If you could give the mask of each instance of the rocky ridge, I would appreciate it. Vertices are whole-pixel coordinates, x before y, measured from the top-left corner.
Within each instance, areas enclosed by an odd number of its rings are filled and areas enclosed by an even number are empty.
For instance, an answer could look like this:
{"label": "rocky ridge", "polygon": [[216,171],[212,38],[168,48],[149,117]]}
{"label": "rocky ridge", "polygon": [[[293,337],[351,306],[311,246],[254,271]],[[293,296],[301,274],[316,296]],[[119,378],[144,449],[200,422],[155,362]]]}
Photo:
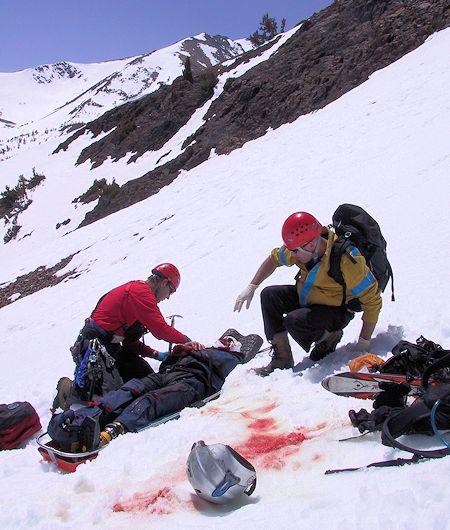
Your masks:
{"label": "rocky ridge", "polygon": [[[268,61],[262,62],[238,78],[228,80],[221,95],[214,101],[205,117],[206,121],[185,143],[183,154],[139,178],[125,183],[114,198],[102,201],[87,215],[82,225],[88,224],[146,198],[174,180],[181,169],[188,170],[207,160],[212,149],[218,154],[225,154],[262,135],[269,129],[293,121],[300,116],[321,108],[367,80],[372,73],[392,63],[419,46],[433,33],[450,25],[450,0],[336,0],[332,5],[303,22],[300,28]],[[132,128],[124,134],[123,109],[119,108],[108,113],[85,127],[92,131],[104,131],[116,126],[118,130],[88,147],[81,154],[79,162],[90,159],[95,167],[108,157],[121,158],[132,150],[141,153],[148,148],[156,148],[186,121],[174,124],[170,118],[186,104],[186,98],[179,95],[189,93],[189,98],[194,107],[199,91],[195,81],[190,88],[180,80],[165,88],[163,95],[128,104],[127,113],[152,116],[151,120],[142,120],[139,124],[139,135],[147,137],[146,145],[136,144],[136,131]],[[169,111],[167,103],[175,108]],[[199,98],[198,105],[205,100]],[[193,110],[186,108],[187,114]]]}

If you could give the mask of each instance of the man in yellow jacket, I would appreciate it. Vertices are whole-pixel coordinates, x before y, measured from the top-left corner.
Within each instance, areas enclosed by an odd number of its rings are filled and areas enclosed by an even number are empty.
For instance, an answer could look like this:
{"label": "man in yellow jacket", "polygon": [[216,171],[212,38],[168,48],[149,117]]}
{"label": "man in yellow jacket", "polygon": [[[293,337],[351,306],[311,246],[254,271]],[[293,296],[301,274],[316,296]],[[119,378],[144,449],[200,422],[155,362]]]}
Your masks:
{"label": "man in yellow jacket", "polygon": [[296,285],[277,285],[264,288],[261,294],[261,302],[265,333],[273,348],[272,360],[267,366],[257,371],[264,377],[277,369],[291,369],[294,363],[287,333],[308,353],[314,343],[310,358],[317,362],[335,350],[343,335],[342,331],[354,317],[354,309],[357,305],[362,311],[362,326],[355,350],[367,352],[382,304],[381,296],[377,280],[368,267],[365,259],[354,245],[347,250],[351,255],[343,253],[340,265],[346,288],[346,305],[342,305],[342,286],[329,276],[331,250],[336,237],[335,233],[321,225],[315,217],[306,212],[296,212],[287,218],[282,229],[283,246],[272,250],[271,254],[261,264],[251,282],[237,298],[234,311],[240,311],[245,301],[248,310],[256,288],[280,266],[297,266]]}

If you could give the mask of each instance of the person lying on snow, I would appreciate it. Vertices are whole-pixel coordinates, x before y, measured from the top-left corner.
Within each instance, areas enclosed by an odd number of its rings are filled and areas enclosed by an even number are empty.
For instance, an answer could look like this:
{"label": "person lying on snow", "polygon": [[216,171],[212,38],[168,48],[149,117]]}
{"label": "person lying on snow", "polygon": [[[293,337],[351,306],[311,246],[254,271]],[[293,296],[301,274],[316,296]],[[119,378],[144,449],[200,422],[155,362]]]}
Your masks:
{"label": "person lying on snow", "polygon": [[[256,335],[243,337],[241,342],[226,333],[210,348],[196,342],[175,345],[170,355],[161,365],[158,373],[150,374],[140,379],[135,378],[130,380],[119,389],[108,392],[96,402],[75,411],[70,409],[52,417],[48,427],[48,434],[61,450],[71,452],[85,452],[94,450],[115,438],[120,434],[139,431],[157,419],[180,410],[221,390],[227,376],[239,364],[246,363],[254,357],[262,343],[262,339]],[[246,342],[250,337],[257,338],[257,342]]]}

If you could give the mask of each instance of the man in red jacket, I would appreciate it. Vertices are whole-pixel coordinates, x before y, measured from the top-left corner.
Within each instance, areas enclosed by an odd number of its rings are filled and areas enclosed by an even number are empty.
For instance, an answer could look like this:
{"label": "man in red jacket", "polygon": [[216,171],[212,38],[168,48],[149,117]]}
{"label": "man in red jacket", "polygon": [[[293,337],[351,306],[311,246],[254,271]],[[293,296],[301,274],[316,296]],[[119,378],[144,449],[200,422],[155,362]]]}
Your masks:
{"label": "man in red jacket", "polygon": [[[72,390],[79,400],[92,400],[93,396],[101,395],[107,391],[120,387],[122,383],[134,378],[141,378],[154,372],[150,365],[143,357],[155,358],[161,361],[167,356],[167,352],[159,352],[141,341],[145,333],[150,332],[158,339],[176,344],[192,342],[189,337],[168,324],[159,310],[158,303],[170,297],[177,289],[180,283],[180,273],[174,265],[169,263],[163,263],[156,266],[147,280],[135,280],[115,288],[100,298],[90,317],[86,319],[85,324],[71,350],[76,366],[74,384]],[[59,388],[64,383],[58,382],[58,394],[67,394],[67,389]],[[93,349],[93,339],[99,340]]]}

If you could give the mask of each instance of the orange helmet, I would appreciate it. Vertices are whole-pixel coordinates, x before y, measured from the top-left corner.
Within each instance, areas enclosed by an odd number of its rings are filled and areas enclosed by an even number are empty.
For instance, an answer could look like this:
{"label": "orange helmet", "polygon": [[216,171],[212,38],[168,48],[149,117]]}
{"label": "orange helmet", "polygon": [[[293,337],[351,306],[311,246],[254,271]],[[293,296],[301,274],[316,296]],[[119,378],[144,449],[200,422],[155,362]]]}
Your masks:
{"label": "orange helmet", "polygon": [[173,264],[169,263],[162,263],[154,267],[151,273],[165,278],[169,280],[176,291],[180,284],[181,279],[179,270]]}
{"label": "orange helmet", "polygon": [[304,246],[322,233],[322,226],[316,218],[307,212],[296,212],[289,216],[285,221],[282,228],[282,237],[286,247],[291,250]]}

